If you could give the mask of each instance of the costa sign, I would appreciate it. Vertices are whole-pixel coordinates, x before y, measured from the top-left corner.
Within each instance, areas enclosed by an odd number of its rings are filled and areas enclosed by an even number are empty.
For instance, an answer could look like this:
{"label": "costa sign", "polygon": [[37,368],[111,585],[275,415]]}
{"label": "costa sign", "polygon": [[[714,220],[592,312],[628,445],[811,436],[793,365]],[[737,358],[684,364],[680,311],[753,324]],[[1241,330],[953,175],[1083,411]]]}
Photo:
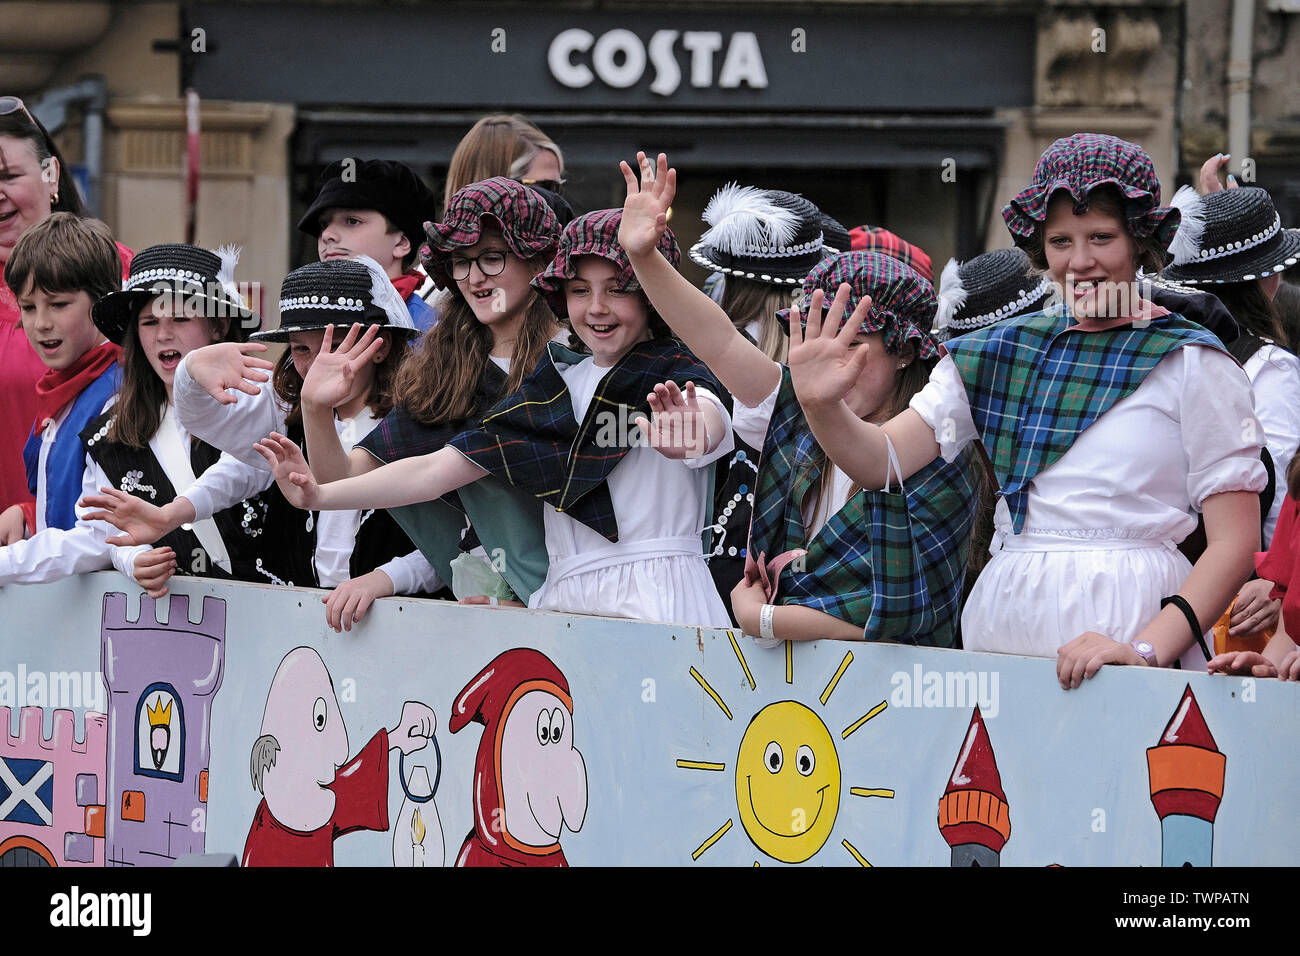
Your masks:
{"label": "costa sign", "polygon": [[608,87],[619,89],[631,88],[641,81],[649,63],[654,75],[649,90],[657,95],[670,96],[680,87],[683,79],[682,63],[678,60],[678,47],[687,54],[690,86],[698,88],[734,89],[744,85],[754,89],[766,89],[768,81],[757,36],[752,32],[734,32],[728,37],[718,31],[693,31],[659,30],[654,32],[647,43],[629,29],[612,29],[598,36],[583,28],[571,28],[558,33],[551,42],[548,52],[548,65],[552,76],[562,85],[574,89],[586,88],[597,79]]}

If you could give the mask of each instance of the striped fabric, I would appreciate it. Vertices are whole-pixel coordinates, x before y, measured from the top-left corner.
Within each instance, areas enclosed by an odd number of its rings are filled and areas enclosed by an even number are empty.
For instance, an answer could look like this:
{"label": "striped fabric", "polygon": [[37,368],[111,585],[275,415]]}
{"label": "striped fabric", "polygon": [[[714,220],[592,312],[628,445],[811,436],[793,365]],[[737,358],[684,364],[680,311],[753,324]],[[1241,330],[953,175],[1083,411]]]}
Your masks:
{"label": "striped fabric", "polygon": [[[682,387],[689,381],[720,396],[725,394],[709,370],[676,339],[656,339],[636,345],[598,384],[583,421],[578,422],[557,363],[571,365],[589,357],[549,342],[547,357],[523,383],[519,391],[505,399],[485,415],[480,426],[463,433],[448,443],[485,470],[547,502],[616,543],[618,530],[606,478],[632,446],[625,438],[637,434],[631,424],[638,415],[650,416],[646,395],[658,384],[672,380]],[[617,433],[611,441],[610,424]]]}
{"label": "striped fabric", "polygon": [[1103,184],[1114,185],[1125,198],[1128,229],[1137,237],[1156,235],[1167,248],[1180,222],[1180,213],[1176,208],[1160,206],[1160,185],[1151,158],[1139,145],[1109,135],[1078,133],[1057,140],[1045,151],[1037,164],[1032,182],[1003,208],[1002,213],[1016,245],[1024,246],[1034,235],[1036,225],[1045,221],[1051,196],[1058,190],[1066,190],[1074,200],[1076,214],[1085,211],[1091,191]]}
{"label": "striped fabric", "polygon": [[[895,354],[906,341],[916,338],[919,357],[927,360],[940,354],[929,332],[937,309],[937,300],[932,285],[906,264],[882,253],[872,252],[849,252],[823,259],[804,280],[800,308],[805,318],[814,292],[819,289],[824,292],[827,310],[840,284],[848,283],[851,288],[844,314],[847,319],[864,296],[871,296],[872,303],[859,329],[866,334],[883,331],[886,350]],[[781,309],[776,314],[778,319],[788,327],[791,309]]]}
{"label": "striped fabric", "polygon": [[1024,529],[1029,485],[1034,477],[1061,457],[1083,431],[1121,399],[1133,392],[1166,354],[1185,345],[1202,344],[1225,351],[1216,336],[1176,314],[1153,320],[1143,329],[1130,324],[1099,332],[1066,332],[1074,320],[1060,308],[1014,319],[952,339],[946,346],[962,378],[971,407],[973,419],[1009,509],[1015,534]]}
{"label": "striped fabric", "polygon": [[553,252],[561,230],[558,219],[539,193],[511,179],[496,177],[463,187],[450,198],[442,222],[424,224],[428,242],[421,248],[421,255],[438,288],[451,288],[454,284],[449,271],[449,261],[454,250],[474,245],[481,237],[484,218],[501,231],[508,248],[521,259],[528,259]]}
{"label": "striped fabric", "polygon": [[819,449],[798,403],[788,370],[783,369],[782,383],[765,443],[757,482],[749,546],[750,554],[771,557],[796,548],[807,548],[807,556],[784,567],[778,580],[778,602],[814,608],[864,628],[865,640],[887,640],[931,646],[955,645],[961,594],[977,497],[980,464],[973,448],[967,448],[952,465],[939,458],[907,480],[905,494],[863,490],[854,495],[809,542],[801,509],[805,496],[820,482]]}
{"label": "striped fabric", "polygon": [[[584,255],[594,255],[610,261],[617,269],[621,289],[636,291],[641,288],[629,261],[617,239],[622,213],[621,208],[599,210],[587,213],[570,222],[560,238],[554,259],[546,269],[532,280],[532,285],[543,294],[555,315],[564,318],[568,317],[563,280],[577,278],[577,273],[573,258]],[[671,265],[677,266],[681,257],[680,249],[671,229],[666,229],[657,247]]]}

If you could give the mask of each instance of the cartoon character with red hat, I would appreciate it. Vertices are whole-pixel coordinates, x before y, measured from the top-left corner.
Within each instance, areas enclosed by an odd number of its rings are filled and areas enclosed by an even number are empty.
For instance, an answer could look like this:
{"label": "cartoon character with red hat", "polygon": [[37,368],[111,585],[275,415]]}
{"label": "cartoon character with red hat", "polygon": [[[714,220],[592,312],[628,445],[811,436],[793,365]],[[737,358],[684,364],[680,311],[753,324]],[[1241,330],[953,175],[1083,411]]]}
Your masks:
{"label": "cartoon character with red hat", "polygon": [[389,749],[395,748],[406,754],[423,749],[434,735],[437,716],[425,703],[406,701],[395,729],[380,729],[350,762],[348,738],[329,671],[313,647],[297,647],[284,656],[271,682],[260,735],[251,752],[252,786],[263,794],[246,840],[242,862],[244,866],[333,866],[333,840],[356,830],[388,830]]}
{"label": "cartoon character with red hat", "polygon": [[517,648],[501,653],[471,680],[456,698],[449,727],[453,734],[475,721],[485,725],[476,760],[473,794],[474,829],[467,835],[456,860],[456,866],[567,866],[559,841],[563,826],[579,832],[585,818],[588,797],[585,762],[573,742],[573,706],[566,678],[550,659],[534,649]]}

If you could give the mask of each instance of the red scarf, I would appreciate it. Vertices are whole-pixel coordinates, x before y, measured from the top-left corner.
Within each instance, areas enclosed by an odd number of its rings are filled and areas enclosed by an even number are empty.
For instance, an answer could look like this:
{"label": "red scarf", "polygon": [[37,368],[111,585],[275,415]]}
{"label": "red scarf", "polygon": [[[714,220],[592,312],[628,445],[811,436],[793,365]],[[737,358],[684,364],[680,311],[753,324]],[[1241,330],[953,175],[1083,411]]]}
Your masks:
{"label": "red scarf", "polygon": [[403,301],[407,300],[424,281],[425,276],[417,271],[411,271],[403,274],[391,280]]}
{"label": "red scarf", "polygon": [[60,409],[72,402],[83,390],[120,358],[121,346],[108,342],[104,342],[84,353],[73,365],[61,370],[48,369],[36,383],[37,403],[37,413],[34,425],[34,434],[40,435],[49,421],[55,417]]}

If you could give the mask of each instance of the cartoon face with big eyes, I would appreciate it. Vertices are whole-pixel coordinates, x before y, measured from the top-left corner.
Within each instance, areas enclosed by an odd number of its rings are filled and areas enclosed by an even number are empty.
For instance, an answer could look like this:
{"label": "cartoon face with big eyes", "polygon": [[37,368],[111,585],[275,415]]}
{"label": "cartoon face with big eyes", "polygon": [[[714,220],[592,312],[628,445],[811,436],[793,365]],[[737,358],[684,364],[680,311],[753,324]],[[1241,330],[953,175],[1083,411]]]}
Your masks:
{"label": "cartoon face with big eyes", "polygon": [[293,829],[311,832],[328,822],[335,808],[336,796],[331,788],[337,768],[347,761],[349,753],[348,737],[328,669],[313,648],[299,647],[287,654],[277,670],[268,693],[261,734],[274,736],[279,746],[274,763],[265,770],[263,791],[269,809],[277,821]]}
{"label": "cartoon face with big eyes", "polygon": [[779,701],[764,708],[755,715],[742,738],[736,764],[736,791],[739,816],[745,830],[758,849],[782,862],[799,863],[811,858],[825,843],[832,830],[840,801],[841,769],[831,735],[819,717],[805,705],[792,701]]}
{"label": "cartoon face with big eyes", "polygon": [[564,825],[574,832],[581,830],[587,807],[586,771],[582,755],[574,746],[571,703],[552,692],[550,684],[536,681],[544,686],[525,690],[510,704],[500,732],[496,755],[498,779],[502,789],[504,837],[528,847],[546,847],[557,843]]}

